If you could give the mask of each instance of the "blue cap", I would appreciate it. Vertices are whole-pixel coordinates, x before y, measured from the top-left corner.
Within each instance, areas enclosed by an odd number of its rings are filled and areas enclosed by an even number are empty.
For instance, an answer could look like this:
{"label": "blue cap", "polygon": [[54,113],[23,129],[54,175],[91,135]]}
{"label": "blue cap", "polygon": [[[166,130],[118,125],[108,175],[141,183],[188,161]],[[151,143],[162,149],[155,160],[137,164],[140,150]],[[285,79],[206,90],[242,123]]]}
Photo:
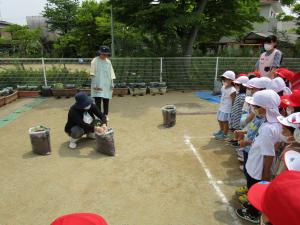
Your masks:
{"label": "blue cap", "polygon": [[82,109],[83,109],[91,104],[92,104],[92,99],[87,96],[84,92],[80,92],[75,95],[76,104],[75,104],[77,108]]}
{"label": "blue cap", "polygon": [[100,50],[99,53],[103,55],[110,55],[110,48],[106,46],[100,46]]}

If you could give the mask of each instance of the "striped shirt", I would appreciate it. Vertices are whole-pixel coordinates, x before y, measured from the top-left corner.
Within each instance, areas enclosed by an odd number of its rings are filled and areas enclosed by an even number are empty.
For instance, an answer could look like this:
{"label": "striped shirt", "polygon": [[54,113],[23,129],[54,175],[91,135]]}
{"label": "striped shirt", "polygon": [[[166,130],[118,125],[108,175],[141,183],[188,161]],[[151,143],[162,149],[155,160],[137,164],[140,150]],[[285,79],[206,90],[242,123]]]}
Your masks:
{"label": "striped shirt", "polygon": [[234,102],[233,107],[232,105],[231,116],[230,125],[231,129],[237,130],[241,129],[240,118],[241,120],[243,106],[245,101],[246,94],[244,93],[240,94],[237,94],[237,95]]}

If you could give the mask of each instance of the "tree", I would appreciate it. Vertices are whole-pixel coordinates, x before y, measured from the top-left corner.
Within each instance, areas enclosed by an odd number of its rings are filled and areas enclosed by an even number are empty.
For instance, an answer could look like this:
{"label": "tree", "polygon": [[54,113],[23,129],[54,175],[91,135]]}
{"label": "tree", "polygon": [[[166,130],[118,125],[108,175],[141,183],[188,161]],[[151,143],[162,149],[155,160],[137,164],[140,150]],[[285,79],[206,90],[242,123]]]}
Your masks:
{"label": "tree", "polygon": [[146,35],[151,36],[153,46],[157,46],[160,51],[171,49],[173,53],[179,53],[180,55],[191,56],[194,48],[199,42],[217,42],[222,36],[233,35],[237,35],[252,28],[252,24],[263,20],[259,15],[259,0],[212,0],[208,1],[204,0],[176,0],[161,0],[159,5],[151,5],[152,0],[129,0],[125,1],[119,0],[110,0],[117,15],[117,20],[124,22],[128,26],[138,28]]}
{"label": "tree", "polygon": [[13,47],[13,54],[17,54],[19,57],[30,56],[39,56],[43,55],[43,46],[41,43],[41,30],[39,29],[35,29],[31,30],[26,26],[15,25],[11,25],[6,28],[7,32],[11,33],[11,40],[8,40],[11,44]]}
{"label": "tree", "polygon": [[59,31],[62,35],[73,29],[75,26],[75,19],[76,15],[79,5],[79,0],[47,0],[47,2],[43,12],[43,16],[47,18],[48,22],[52,31]]}

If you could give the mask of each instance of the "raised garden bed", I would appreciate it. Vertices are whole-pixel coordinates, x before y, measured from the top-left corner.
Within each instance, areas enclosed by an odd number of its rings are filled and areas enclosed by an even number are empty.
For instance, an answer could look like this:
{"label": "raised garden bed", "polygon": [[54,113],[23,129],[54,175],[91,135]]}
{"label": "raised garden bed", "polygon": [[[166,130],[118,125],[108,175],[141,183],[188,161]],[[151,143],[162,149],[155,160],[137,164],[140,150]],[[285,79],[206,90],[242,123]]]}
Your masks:
{"label": "raised garden bed", "polygon": [[64,85],[60,83],[56,83],[58,84],[54,84],[52,90],[53,96],[55,96],[57,98],[65,97],[67,98],[75,96],[78,91],[75,86],[76,85],[70,84],[68,84]]}
{"label": "raised garden bed", "polygon": [[40,95],[40,91],[38,86],[26,86],[28,85],[20,86],[19,85],[17,86],[18,92],[18,96],[21,97],[26,97],[24,98],[28,97],[32,98],[35,97],[39,97]]}
{"label": "raised garden bed", "polygon": [[129,89],[126,83],[116,83],[114,88],[113,89],[113,95],[116,96],[122,97],[129,94]]}
{"label": "raised garden bed", "polygon": [[3,104],[8,104],[14,101],[18,98],[18,91],[17,91],[13,92],[13,93],[9,95],[4,97],[4,99],[5,103]]}
{"label": "raised garden bed", "polygon": [[78,88],[78,92],[84,92],[86,95],[90,96],[91,94],[91,89],[87,87],[86,88],[84,87],[80,88]]}
{"label": "raised garden bed", "polygon": [[5,97],[4,96],[0,96],[0,106],[1,108],[4,104],[5,106]]}

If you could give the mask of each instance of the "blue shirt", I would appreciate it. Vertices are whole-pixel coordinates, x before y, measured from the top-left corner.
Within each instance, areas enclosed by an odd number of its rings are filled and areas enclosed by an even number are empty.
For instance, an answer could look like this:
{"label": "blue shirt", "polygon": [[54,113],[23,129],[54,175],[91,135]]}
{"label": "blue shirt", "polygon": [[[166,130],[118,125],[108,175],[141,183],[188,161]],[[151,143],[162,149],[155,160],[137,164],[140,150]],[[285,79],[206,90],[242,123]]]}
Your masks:
{"label": "blue shirt", "polygon": [[[249,123],[247,127],[248,129],[246,137],[247,142],[248,141],[253,141],[258,134],[258,130],[263,123],[265,122],[265,118],[260,118],[256,116],[255,116],[253,120]],[[251,145],[249,145],[244,148],[244,151],[248,153],[250,151]]]}

